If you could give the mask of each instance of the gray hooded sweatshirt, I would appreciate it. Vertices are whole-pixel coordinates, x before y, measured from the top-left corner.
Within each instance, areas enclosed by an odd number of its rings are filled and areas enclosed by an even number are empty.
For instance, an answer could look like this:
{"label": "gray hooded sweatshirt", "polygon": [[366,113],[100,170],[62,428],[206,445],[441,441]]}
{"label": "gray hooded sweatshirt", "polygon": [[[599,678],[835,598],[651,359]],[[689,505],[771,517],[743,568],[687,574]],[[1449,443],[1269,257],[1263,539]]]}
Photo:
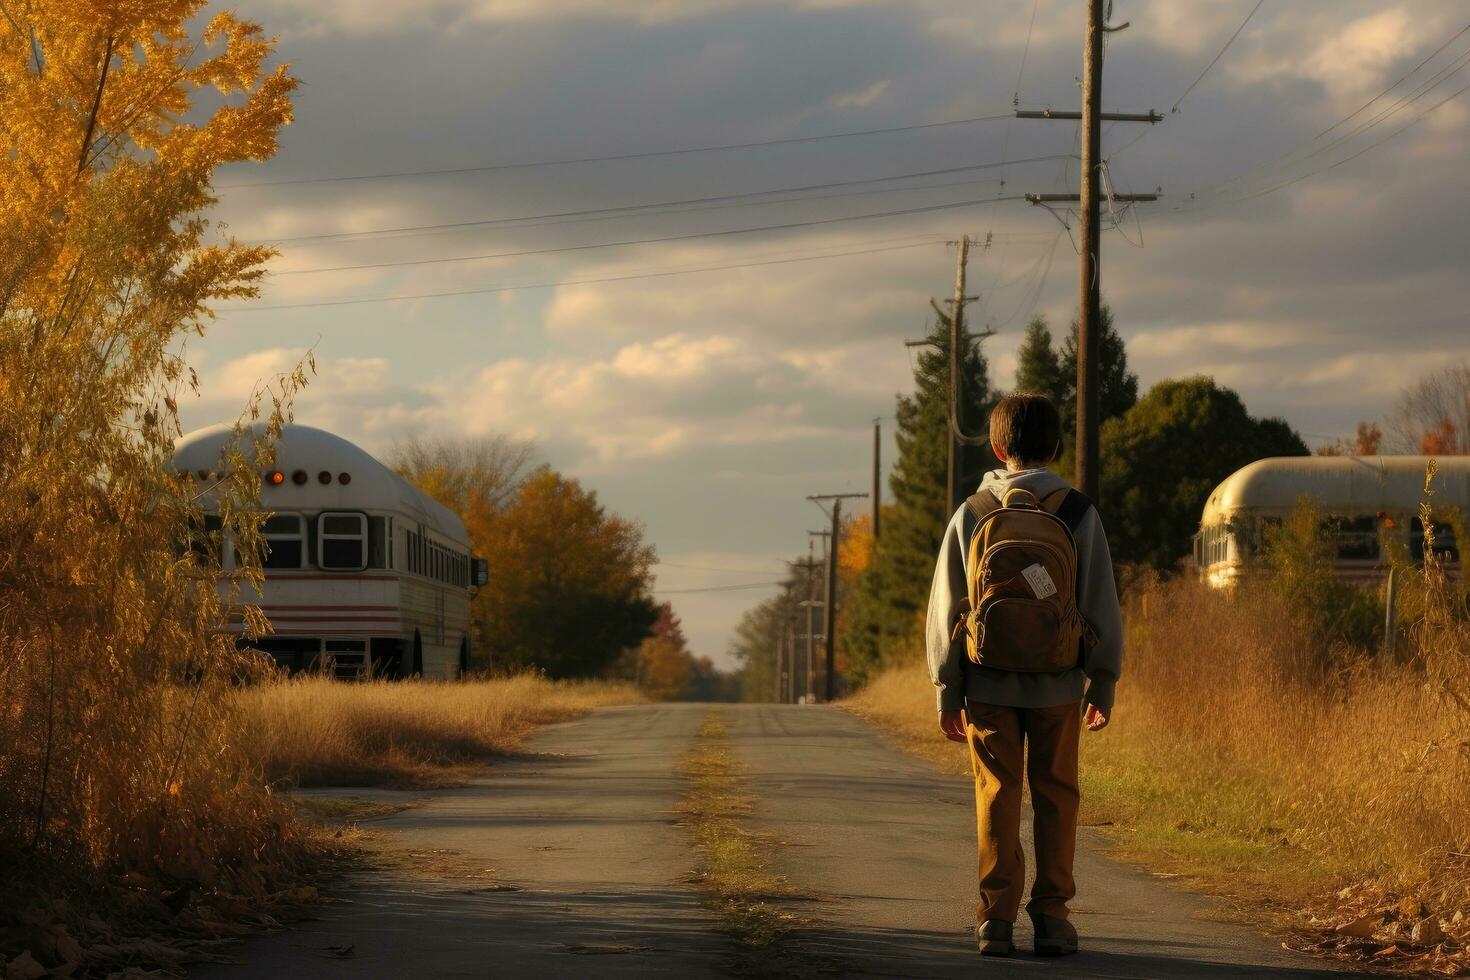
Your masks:
{"label": "gray hooded sweatshirt", "polygon": [[[1121,617],[1107,540],[1096,508],[1090,508],[1075,533],[1078,556],[1077,607],[1096,632],[1099,642],[1088,651],[1081,666],[1057,673],[1023,673],[980,667],[969,661],[963,634],[951,643],[952,628],[967,593],[965,565],[967,549],[977,521],[967,506],[962,506],[950,521],[941,546],[929,600],[926,631],[928,663],[941,711],[963,709],[966,700],[987,704],[1028,708],[1054,707],[1084,698],[1094,706],[1107,713],[1112,710],[1116,682],[1120,674],[1123,650]],[[993,487],[998,497],[1015,485],[1029,490],[1040,499],[1070,484],[1047,468],[1014,471],[994,470],[985,475],[980,488]]]}

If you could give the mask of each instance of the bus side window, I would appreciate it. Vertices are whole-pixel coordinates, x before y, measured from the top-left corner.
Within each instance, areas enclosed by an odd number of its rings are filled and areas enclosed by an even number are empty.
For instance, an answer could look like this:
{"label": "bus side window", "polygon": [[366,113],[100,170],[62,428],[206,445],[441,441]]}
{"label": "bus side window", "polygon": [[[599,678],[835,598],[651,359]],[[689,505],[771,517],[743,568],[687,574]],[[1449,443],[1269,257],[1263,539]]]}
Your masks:
{"label": "bus side window", "polygon": [[369,520],[368,533],[368,555],[367,568],[385,568],[390,567],[389,549],[390,543],[387,527],[388,523],[386,518],[382,516],[370,516]]}
{"label": "bus side window", "polygon": [[1371,560],[1379,557],[1380,545],[1376,516],[1337,519],[1332,521],[1336,529],[1336,549],[1338,558],[1348,560]]}
{"label": "bus side window", "polygon": [[302,569],[305,552],[305,522],[301,515],[278,513],[266,519],[262,529],[267,549],[261,567],[269,569]]}
{"label": "bus side window", "polygon": [[318,519],[319,552],[318,563],[323,569],[344,570],[361,570],[368,565],[368,521],[365,515],[359,513],[343,512],[338,513],[328,512],[320,515]]}

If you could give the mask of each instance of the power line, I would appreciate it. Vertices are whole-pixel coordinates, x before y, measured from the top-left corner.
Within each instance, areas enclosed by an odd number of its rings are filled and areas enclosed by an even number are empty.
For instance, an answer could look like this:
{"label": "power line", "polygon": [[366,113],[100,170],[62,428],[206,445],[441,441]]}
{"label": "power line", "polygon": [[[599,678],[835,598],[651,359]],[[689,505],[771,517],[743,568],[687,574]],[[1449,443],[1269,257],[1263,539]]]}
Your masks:
{"label": "power line", "polygon": [[1381,122],[1417,101],[1462,70],[1470,63],[1470,48],[1467,48],[1454,62],[1442,69],[1419,87],[1414,93],[1400,98],[1386,109],[1382,109],[1368,120],[1323,146],[1311,151],[1302,160],[1309,159],[1329,151],[1375,127]]}
{"label": "power line", "polygon": [[768,574],[772,569],[738,569],[704,566],[660,561],[653,564],[658,567],[675,568],[679,569],[720,573],[741,574]]}
{"label": "power line", "polygon": [[1467,24],[1443,43],[1433,52],[1407,72],[1402,75],[1383,90],[1347,116],[1316,135],[1313,140],[1322,138],[1339,126],[1355,117],[1426,66],[1459,38],[1470,31],[1470,24]]}
{"label": "power line", "polygon": [[829,140],[965,126],[1010,118],[1005,113],[938,122],[796,137],[584,157],[551,159],[466,167],[303,178],[290,178],[221,185],[221,189],[237,189],[259,187],[442,176],[653,158],[718,152],[784,145],[802,144]]}
{"label": "power line", "polygon": [[[1214,67],[1243,31],[1246,26],[1263,5],[1264,0],[1259,0],[1223,46],[1201,72],[1172,105],[1171,113],[1178,113],[1180,104],[1206,76]],[[1153,126],[1141,131],[1128,141],[1110,152],[1104,160],[1109,161],[1126,151],[1148,136],[1153,130]]]}
{"label": "power line", "polygon": [[853,215],[847,215],[709,232],[699,232],[640,239],[627,239],[610,242],[580,244],[475,255],[392,261],[274,272],[277,277],[375,269],[421,266],[560,253],[636,245],[655,244],[773,231],[779,231],[864,220],[919,214],[970,206],[978,206],[1024,199],[1018,195],[976,199]]}
{"label": "power line", "polygon": [[[280,244],[362,238],[375,236],[511,224],[536,223],[544,219],[578,218],[590,216],[634,214],[655,209],[675,209],[683,206],[747,200],[753,198],[938,176],[1000,168],[1009,165],[1004,161],[972,165],[926,170],[888,176],[827,182],[764,190],[604,208],[584,209],[466,221],[416,225],[348,232],[329,233],[262,240]],[[1048,154],[1011,162],[1018,164],[1041,162],[1064,158],[1066,154]],[[898,190],[921,190],[929,187],[887,189],[871,193],[886,193]],[[951,184],[939,184],[932,187],[956,186]],[[701,207],[688,210],[706,210]]]}
{"label": "power line", "polygon": [[351,298],[258,306],[248,305],[221,307],[218,312],[253,313],[437,298],[495,294],[528,289],[555,288],[563,286],[599,284],[633,280],[776,265],[793,262],[895,251],[938,243],[943,239],[928,238],[906,244],[804,256],[790,256],[759,261],[611,276],[507,285],[470,289],[377,297]]}
{"label": "power line", "polygon": [[1397,129],[1351,154],[1316,169],[1311,170],[1269,187],[1235,197],[1202,203],[1196,207],[1181,206],[1172,210],[1178,211],[1191,210],[1207,210],[1218,207],[1240,203],[1274,193],[1298,182],[1328,171],[1352,161],[1391,140],[1416,124],[1442,106],[1470,90],[1469,82]]}
{"label": "power line", "polygon": [[[1420,62],[1409,72],[1397,79],[1362,106],[1336,121],[1314,137],[1295,146],[1273,160],[1257,165],[1192,194],[1191,198],[1217,194],[1232,186],[1270,173],[1275,170],[1282,170],[1340,145],[1347,140],[1363,134],[1403,108],[1416,102],[1465,66],[1470,55],[1470,48],[1463,52],[1446,68],[1441,69],[1413,93],[1405,96],[1344,137],[1340,137],[1323,147],[1313,150],[1320,140],[1386,96],[1406,80],[1426,66],[1470,29],[1468,24]],[[1318,171],[1308,171],[1304,176],[1310,176]],[[1187,205],[1174,210],[1186,209]]]}
{"label": "power line", "polygon": [[1256,13],[1263,5],[1266,0],[1257,0],[1257,2],[1225,44],[1199,75],[1174,102],[1170,112],[1177,112],[1181,103],[1194,89],[1217,63],[1239,36]]}
{"label": "power line", "polygon": [[675,589],[665,589],[655,590],[654,594],[660,596],[665,595],[737,591],[784,586],[789,583],[783,581],[751,583],[736,585]]}

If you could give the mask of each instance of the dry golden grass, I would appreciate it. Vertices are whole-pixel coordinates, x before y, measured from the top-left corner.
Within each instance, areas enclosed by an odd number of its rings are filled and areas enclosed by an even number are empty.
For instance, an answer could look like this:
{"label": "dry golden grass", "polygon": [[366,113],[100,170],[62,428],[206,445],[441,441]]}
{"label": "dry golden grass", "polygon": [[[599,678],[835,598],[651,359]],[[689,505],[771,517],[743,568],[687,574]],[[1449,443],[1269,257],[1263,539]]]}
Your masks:
{"label": "dry golden grass", "polygon": [[[1368,955],[1393,946],[1408,965],[1443,969],[1470,941],[1470,760],[1466,715],[1452,694],[1463,691],[1470,651],[1463,628],[1448,617],[1419,624],[1419,663],[1381,666],[1347,650],[1304,656],[1312,637],[1292,624],[1282,604],[1267,595],[1222,596],[1187,580],[1145,586],[1129,603],[1127,659],[1115,717],[1107,731],[1083,735],[1082,776],[1085,823],[1111,823],[1122,855],[1195,878],[1210,887],[1269,907],[1291,925],[1331,937],[1330,946]],[[849,707],[955,773],[968,773],[964,752],[938,734],[932,687],[921,664],[885,672],[849,702]]]}
{"label": "dry golden grass", "polygon": [[386,785],[408,787],[442,786],[460,782],[489,756],[513,750],[532,729],[548,723],[571,720],[601,706],[636,703],[644,699],[632,685],[602,682],[555,682],[530,674],[456,682],[382,682],[346,684],[322,678],[297,678],[245,689],[239,695],[244,728],[242,740],[270,780],[287,785],[304,786]]}
{"label": "dry golden grass", "polygon": [[730,747],[723,715],[713,708],[700,727],[698,744],[682,759],[681,770],[689,781],[689,789],[679,804],[681,823],[702,858],[691,880],[707,894],[709,904],[737,944],[734,974],[745,977],[795,978],[831,972],[788,942],[804,920],[780,904],[804,897],[771,869],[774,841],[743,826],[743,817],[750,812],[753,800],[746,785],[744,770]]}

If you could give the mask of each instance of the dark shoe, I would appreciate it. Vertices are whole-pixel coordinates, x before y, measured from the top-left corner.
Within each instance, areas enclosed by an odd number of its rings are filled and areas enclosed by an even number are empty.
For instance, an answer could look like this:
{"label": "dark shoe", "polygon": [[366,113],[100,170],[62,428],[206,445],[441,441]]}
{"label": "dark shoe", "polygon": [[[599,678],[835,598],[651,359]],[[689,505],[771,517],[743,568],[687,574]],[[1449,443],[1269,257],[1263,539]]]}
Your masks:
{"label": "dark shoe", "polygon": [[1031,915],[1034,928],[1034,953],[1039,956],[1062,956],[1078,953],[1078,936],[1074,927],[1066,919],[1043,915]]}
{"label": "dark shoe", "polygon": [[991,919],[981,924],[977,930],[977,945],[981,954],[995,956],[1009,956],[1014,952],[1013,931],[1013,923],[1003,920]]}

